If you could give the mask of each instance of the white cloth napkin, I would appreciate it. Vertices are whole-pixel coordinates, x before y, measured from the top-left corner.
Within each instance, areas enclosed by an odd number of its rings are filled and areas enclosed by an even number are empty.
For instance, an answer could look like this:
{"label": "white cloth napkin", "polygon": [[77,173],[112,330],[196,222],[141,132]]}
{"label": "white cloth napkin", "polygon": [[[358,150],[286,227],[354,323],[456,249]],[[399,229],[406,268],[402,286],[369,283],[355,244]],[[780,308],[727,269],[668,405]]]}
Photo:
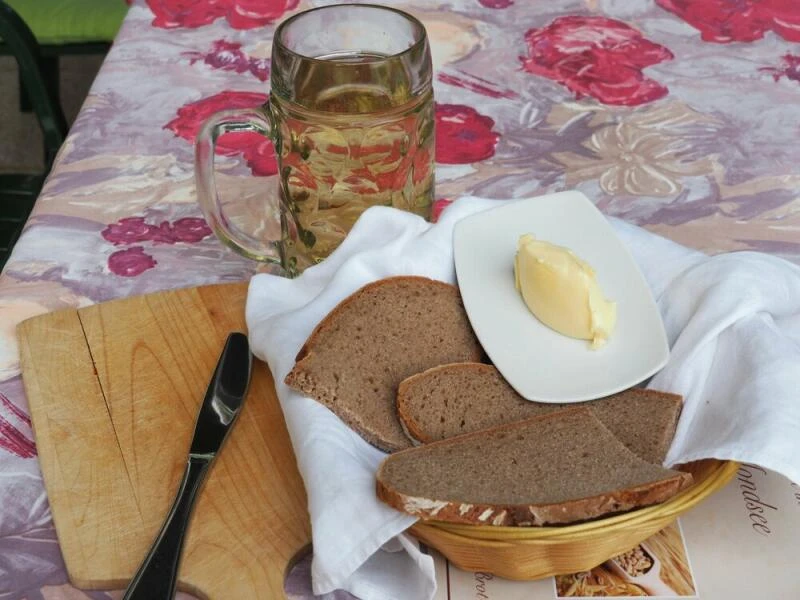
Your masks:
{"label": "white cloth napkin", "polygon": [[[314,327],[339,301],[370,281],[399,274],[415,274],[455,283],[452,249],[452,227],[460,218],[499,205],[500,201],[464,197],[445,210],[436,225],[399,210],[378,207],[367,210],[334,254],[293,281],[264,273],[252,278],[245,312],[252,348],[271,368],[308,495],[314,548],[312,569],[313,589],[318,594],[344,588],[363,600],[430,599],[435,591],[433,563],[404,532],[415,520],[385,506],[375,498],[374,474],[384,454],[363,441],[322,405],[292,391],[281,382],[293,365],[295,355]],[[800,325],[800,267],[764,254],[741,252],[709,257],[623,222],[611,222],[644,273],[662,312],[671,348],[670,363],[650,381],[650,387],[682,394],[686,399],[678,429],[666,462],[670,465],[710,457],[760,464],[800,483]]]}

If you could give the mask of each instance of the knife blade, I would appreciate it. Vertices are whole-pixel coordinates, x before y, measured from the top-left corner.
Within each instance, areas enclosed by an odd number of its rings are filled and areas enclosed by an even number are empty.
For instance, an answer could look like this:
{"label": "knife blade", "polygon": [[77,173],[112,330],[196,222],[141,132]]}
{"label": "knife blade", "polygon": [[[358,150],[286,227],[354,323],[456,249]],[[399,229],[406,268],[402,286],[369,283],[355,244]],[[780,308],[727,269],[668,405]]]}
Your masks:
{"label": "knife blade", "polygon": [[235,332],[229,335],[209,384],[197,418],[184,473],[174,502],[150,550],[126,590],[123,600],[168,600],[174,597],[183,543],[197,495],[208,471],[236,420],[248,390],[252,369],[252,358],[247,337],[243,333]]}

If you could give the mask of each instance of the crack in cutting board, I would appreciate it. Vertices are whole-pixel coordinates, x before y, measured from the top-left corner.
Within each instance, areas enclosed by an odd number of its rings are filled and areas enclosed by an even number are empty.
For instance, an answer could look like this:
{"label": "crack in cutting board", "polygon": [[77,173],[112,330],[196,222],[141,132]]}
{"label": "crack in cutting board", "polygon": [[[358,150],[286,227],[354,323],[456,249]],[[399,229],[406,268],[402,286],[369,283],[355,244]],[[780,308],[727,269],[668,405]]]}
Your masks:
{"label": "crack in cutting board", "polygon": [[[105,404],[108,415],[108,419],[114,432],[114,439],[116,443],[123,460],[123,465],[129,486],[134,489],[128,464],[125,460],[125,456],[119,442],[119,438],[111,414],[111,408],[105,390],[103,389],[102,382],[99,382],[99,390]],[[85,327],[82,320],[80,311],[76,311],[78,318],[86,343],[95,376],[98,376],[97,363],[92,353],[92,348],[87,339]],[[140,518],[142,518],[141,510],[137,499],[134,494],[134,499],[138,513]]]}
{"label": "crack in cutting board", "polygon": [[[123,589],[148,550],[173,500],[184,465],[198,408],[228,332],[244,329],[245,283],[198,287],[146,295],[47,314],[25,321],[18,328],[22,369],[41,466],[59,541],[72,584],[85,589]],[[210,600],[233,598],[240,600],[282,598],[285,572],[311,541],[305,494],[268,367],[256,360],[251,387],[239,419],[200,494],[186,542],[178,588]]]}

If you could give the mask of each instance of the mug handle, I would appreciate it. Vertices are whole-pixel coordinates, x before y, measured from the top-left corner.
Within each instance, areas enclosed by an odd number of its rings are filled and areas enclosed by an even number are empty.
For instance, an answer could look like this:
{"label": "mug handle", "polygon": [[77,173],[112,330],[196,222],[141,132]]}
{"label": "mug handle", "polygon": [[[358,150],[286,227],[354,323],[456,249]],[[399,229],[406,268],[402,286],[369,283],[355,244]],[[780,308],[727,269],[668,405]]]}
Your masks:
{"label": "mug handle", "polygon": [[229,132],[250,132],[259,133],[270,140],[278,148],[277,132],[269,103],[259,108],[230,110],[217,113],[205,122],[196,138],[195,147],[195,174],[198,202],[206,220],[218,239],[235,251],[246,257],[261,262],[278,265],[286,269],[283,242],[287,237],[296,238],[296,224],[279,193],[278,201],[281,217],[282,240],[262,240],[247,234],[234,225],[224,214],[220,197],[215,183],[214,170],[215,142],[220,136]]}

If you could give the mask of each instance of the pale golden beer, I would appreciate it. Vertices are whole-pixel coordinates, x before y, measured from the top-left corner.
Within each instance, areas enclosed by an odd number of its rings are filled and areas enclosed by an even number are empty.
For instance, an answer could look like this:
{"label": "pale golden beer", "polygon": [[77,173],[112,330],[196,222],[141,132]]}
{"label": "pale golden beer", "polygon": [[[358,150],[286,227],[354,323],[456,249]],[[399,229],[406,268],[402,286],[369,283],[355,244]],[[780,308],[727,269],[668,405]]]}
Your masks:
{"label": "pale golden beer", "polygon": [[[212,228],[222,241],[249,258],[281,265],[287,275],[294,276],[305,267],[325,258],[340,244],[364,209],[377,205],[395,207],[429,218],[434,192],[434,117],[430,54],[424,28],[415,18],[394,9],[369,5],[334,5],[296,14],[278,27],[273,44],[270,101],[260,109],[226,112],[213,116],[196,140],[198,200]],[[257,131],[273,140],[278,158],[280,182],[281,240],[255,239],[230,226],[213,185],[213,140],[227,131]]]}

